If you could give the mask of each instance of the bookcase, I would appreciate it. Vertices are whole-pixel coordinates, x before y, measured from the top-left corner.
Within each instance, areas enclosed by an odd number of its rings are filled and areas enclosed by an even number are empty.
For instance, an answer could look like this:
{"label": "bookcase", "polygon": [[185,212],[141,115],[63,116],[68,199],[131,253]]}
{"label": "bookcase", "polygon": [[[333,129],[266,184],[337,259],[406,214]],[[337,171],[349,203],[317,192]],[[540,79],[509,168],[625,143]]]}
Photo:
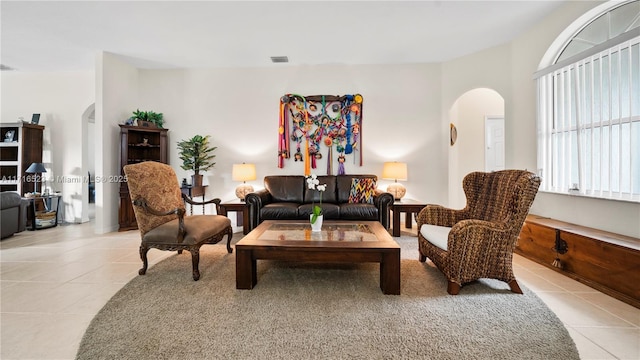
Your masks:
{"label": "bookcase", "polygon": [[[168,164],[168,150],[167,135],[168,129],[146,127],[138,126],[120,125],[120,146],[121,160],[120,173],[121,179],[124,179],[124,175],[123,167],[128,164],[134,164],[146,161],[155,161]],[[125,181],[121,181],[119,195],[119,230],[121,231],[137,229],[137,224],[131,201],[127,184]]]}
{"label": "bookcase", "polygon": [[[44,126],[21,122],[13,123],[0,123],[0,163],[0,191],[13,191],[18,192],[22,197],[25,193],[34,191],[36,178],[24,172],[33,162],[42,162],[43,156],[43,136]],[[39,184],[38,189],[43,189]],[[41,178],[37,178],[41,184]]]}

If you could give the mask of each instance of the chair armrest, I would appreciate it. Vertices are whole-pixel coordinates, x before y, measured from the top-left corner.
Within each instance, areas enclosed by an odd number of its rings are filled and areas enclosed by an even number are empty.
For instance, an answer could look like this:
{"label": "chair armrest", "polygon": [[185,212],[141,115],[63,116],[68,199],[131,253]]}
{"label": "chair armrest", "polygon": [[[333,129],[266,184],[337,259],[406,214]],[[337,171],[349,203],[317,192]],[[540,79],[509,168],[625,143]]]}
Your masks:
{"label": "chair armrest", "polygon": [[488,253],[498,253],[512,252],[516,241],[510,241],[509,236],[512,229],[506,223],[498,222],[492,222],[481,220],[469,219],[460,221],[453,226],[449,234],[448,245],[448,251],[452,256],[452,258],[460,258],[464,262],[468,262],[475,258],[486,258]]}
{"label": "chair armrest", "polygon": [[458,210],[446,208],[439,205],[429,204],[419,212],[416,218],[418,231],[423,224],[429,224],[439,226],[453,227],[458,222],[467,218],[467,212],[464,210]]}
{"label": "chair armrest", "polygon": [[214,203],[216,206],[216,213],[220,215],[220,207],[221,199],[217,198],[205,201],[197,201],[187,195],[183,193],[182,194],[182,199],[187,203],[191,205],[205,205]]}
{"label": "chair armrest", "polygon": [[179,223],[178,232],[177,242],[180,243],[183,241],[186,230],[184,224],[184,216],[186,212],[185,208],[176,208],[163,212],[150,207],[145,198],[139,197],[132,201],[133,205],[141,207],[144,211],[156,216],[165,216],[175,214],[178,216]]}

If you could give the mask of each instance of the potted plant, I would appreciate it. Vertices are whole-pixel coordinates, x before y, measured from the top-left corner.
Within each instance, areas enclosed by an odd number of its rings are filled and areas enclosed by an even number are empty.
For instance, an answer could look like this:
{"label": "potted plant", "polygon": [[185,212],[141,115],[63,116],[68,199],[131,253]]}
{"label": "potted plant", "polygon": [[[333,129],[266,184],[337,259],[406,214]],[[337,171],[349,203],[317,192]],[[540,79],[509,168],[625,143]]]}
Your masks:
{"label": "potted plant", "polygon": [[138,109],[133,112],[132,120],[138,120],[138,126],[149,127],[154,127],[163,128],[164,119],[163,118],[163,113],[158,113],[151,111],[141,111]]}
{"label": "potted plant", "polygon": [[202,176],[199,171],[207,171],[215,165],[215,162],[211,161],[216,157],[212,152],[218,148],[216,147],[211,147],[209,141],[210,136],[196,135],[190,139],[178,141],[179,156],[183,163],[180,167],[185,170],[190,170],[194,171],[194,175],[192,175],[192,186],[202,186]]}

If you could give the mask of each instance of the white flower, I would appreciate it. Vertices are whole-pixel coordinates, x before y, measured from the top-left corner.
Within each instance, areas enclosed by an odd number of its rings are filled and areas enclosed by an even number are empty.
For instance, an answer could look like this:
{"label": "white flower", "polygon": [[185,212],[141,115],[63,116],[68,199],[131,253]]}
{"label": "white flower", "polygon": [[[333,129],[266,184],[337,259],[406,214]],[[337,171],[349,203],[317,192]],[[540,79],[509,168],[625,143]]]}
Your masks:
{"label": "white flower", "polygon": [[317,188],[315,187],[319,185],[319,180],[318,180],[316,175],[314,174],[310,175],[312,176],[307,177],[306,182],[307,180],[308,189],[314,190]]}
{"label": "white flower", "polygon": [[318,191],[322,192],[326,190],[326,186],[328,185],[324,184],[322,185],[318,185],[317,188]]}

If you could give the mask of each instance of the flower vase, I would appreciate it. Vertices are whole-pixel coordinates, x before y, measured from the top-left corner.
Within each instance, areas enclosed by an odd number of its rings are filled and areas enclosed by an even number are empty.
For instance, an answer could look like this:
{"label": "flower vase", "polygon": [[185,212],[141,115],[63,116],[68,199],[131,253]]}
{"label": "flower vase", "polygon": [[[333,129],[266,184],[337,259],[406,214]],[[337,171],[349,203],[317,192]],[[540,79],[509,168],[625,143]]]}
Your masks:
{"label": "flower vase", "polygon": [[[323,215],[319,215],[318,217],[317,215],[316,221],[315,223],[311,223],[311,227],[313,232],[317,232],[321,231],[322,227],[323,219]],[[313,214],[311,214],[310,217],[310,221],[312,220]]]}

